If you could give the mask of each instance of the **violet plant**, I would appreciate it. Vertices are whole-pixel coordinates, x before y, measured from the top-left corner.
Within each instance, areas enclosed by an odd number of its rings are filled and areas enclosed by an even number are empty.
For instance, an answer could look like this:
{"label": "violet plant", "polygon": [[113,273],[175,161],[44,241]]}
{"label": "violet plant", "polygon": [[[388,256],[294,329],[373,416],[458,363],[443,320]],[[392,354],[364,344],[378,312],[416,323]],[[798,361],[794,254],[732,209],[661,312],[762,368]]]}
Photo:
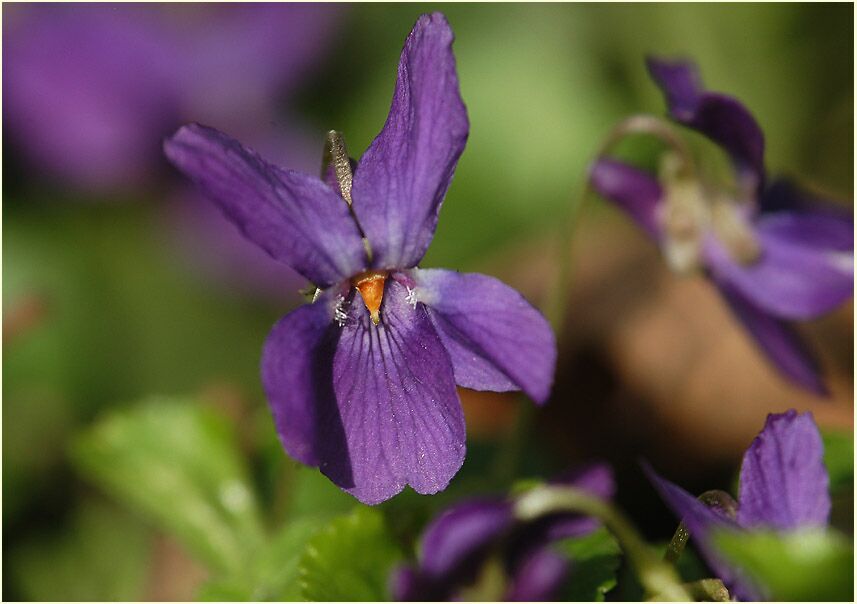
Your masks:
{"label": "violet plant", "polygon": [[757,600],[769,597],[768,588],[751,577],[747,570],[732,561],[718,546],[715,536],[716,531],[773,531],[783,534],[797,533],[825,528],[828,524],[831,506],[828,474],[823,460],[824,447],[817,427],[810,413],[798,414],[794,409],[785,413],[769,415],[762,430],[745,452],[741,469],[737,503],[727,492],[709,491],[696,498],[646,467],[647,473],[664,500],[684,523],[673,542],[669,556],[675,559],[680,554],[689,533],[707,563],[734,595],[743,600]]}
{"label": "violet plant", "polygon": [[385,126],[353,168],[340,137],[332,132],[328,147],[329,165],[323,171],[324,179],[275,166],[221,132],[201,125],[187,125],[164,143],[169,160],[204,189],[244,234],[275,258],[291,266],[315,285],[312,302],[287,315],[274,326],[263,351],[262,378],[281,441],[288,454],[309,466],[318,466],[333,482],[366,504],[381,503],[409,485],[425,495],[444,489],[463,463],[465,452],[464,418],[455,385],[490,391],[522,390],[538,403],[547,401],[556,358],[554,335],[544,318],[518,293],[492,277],[417,267],[433,237],[442,203],[469,132],[467,113],[459,93],[450,27],[441,13],[421,16],[406,40],[401,56],[392,104]]}
{"label": "violet plant", "polygon": [[[262,352],[262,380],[282,448],[305,466],[317,467],[332,483],[365,505],[384,503],[409,485],[420,495],[445,490],[462,465],[466,449],[464,420],[456,386],[499,392],[520,390],[540,405],[549,399],[557,353],[553,332],[543,316],[516,291],[490,276],[419,267],[436,229],[439,213],[469,132],[468,116],[459,91],[451,28],[442,14],[422,15],[404,42],[387,122],[358,162],[350,159],[340,133],[328,134],[321,178],[280,167],[217,129],[197,124],[186,125],[163,143],[166,155],[251,242],[310,281],[309,303],[283,317],[271,330]],[[431,506],[425,497],[371,507],[357,505],[314,471],[295,468],[291,487],[312,479],[322,495],[273,531],[261,518],[262,507],[237,437],[220,417],[186,401],[156,400],[105,419],[76,446],[79,467],[177,534],[213,575],[200,594],[205,599],[555,600],[569,597],[568,587],[600,577],[583,599],[601,599],[617,585],[621,557],[650,601],[768,597],[767,587],[722,548],[720,533],[752,534],[770,528],[776,537],[826,526],[831,505],[820,437],[810,415],[773,415],[745,455],[738,504],[725,494],[697,499],[657,476],[651,478],[683,523],[663,560],[612,502],[615,487],[611,468],[599,462],[556,481],[534,481],[504,497],[460,499],[452,488],[444,495],[454,502],[424,528],[416,561],[407,559],[415,535],[390,531],[399,503]],[[599,157],[591,173],[594,188],[621,205],[663,246],[668,262],[677,270],[705,269],[783,372],[810,389],[822,388],[814,366],[784,320],[826,311],[850,296],[851,276],[843,273],[853,241],[844,232],[850,221],[829,210],[766,211],[796,197],[792,189],[765,183],[760,132],[747,111],[733,99],[703,92],[689,66],[652,63],[652,70],[666,90],[675,119],[707,134],[733,157],[737,186],[728,192],[703,188],[681,143],[661,124],[657,126],[678,153],[665,158],[661,180],[613,160]],[[718,579],[690,582],[673,566],[689,532]]]}
{"label": "violet plant", "polygon": [[[464,600],[544,601],[558,599],[563,584],[572,570],[568,559],[549,547],[555,542],[592,533],[599,525],[595,518],[573,513],[546,514],[536,519],[527,521],[516,517],[515,496],[504,499],[477,499],[459,502],[447,509],[427,526],[422,538],[418,564],[414,567],[399,567],[391,578],[391,590],[394,599],[399,601]],[[594,464],[577,470],[553,483],[576,488],[594,497],[608,499],[613,496],[615,488],[611,468],[602,464]]]}
{"label": "violet plant", "polygon": [[769,182],[764,168],[764,138],[761,129],[747,108],[734,98],[705,90],[693,63],[649,59],[648,70],[665,95],[672,119],[714,141],[732,160],[734,179],[731,187],[703,182],[685,145],[669,125],[647,116],[634,116],[618,127],[608,147],[631,132],[646,132],[664,139],[672,149],[662,157],[657,177],[628,164],[601,155],[590,168],[590,182],[595,191],[625,211],[661,247],[668,265],[680,275],[703,271],[719,289],[727,303],[773,365],[788,379],[811,392],[827,394],[818,364],[788,322],[819,317],[849,300],[853,294],[853,217],[815,199],[786,180]]}

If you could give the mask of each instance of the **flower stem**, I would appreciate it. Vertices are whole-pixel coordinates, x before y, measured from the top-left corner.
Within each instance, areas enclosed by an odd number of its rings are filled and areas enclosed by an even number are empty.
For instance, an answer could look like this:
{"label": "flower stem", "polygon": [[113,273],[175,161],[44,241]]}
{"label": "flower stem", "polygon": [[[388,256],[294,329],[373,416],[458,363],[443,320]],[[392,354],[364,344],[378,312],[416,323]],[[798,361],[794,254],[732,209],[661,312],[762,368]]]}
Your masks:
{"label": "flower stem", "polygon": [[516,516],[522,520],[529,521],[550,513],[565,512],[585,514],[600,519],[609,531],[616,537],[634,569],[645,591],[646,597],[669,601],[692,601],[690,595],[681,582],[674,568],[658,558],[640,536],[625,516],[610,503],[579,489],[570,487],[544,486],[528,492],[519,499],[515,507]]}

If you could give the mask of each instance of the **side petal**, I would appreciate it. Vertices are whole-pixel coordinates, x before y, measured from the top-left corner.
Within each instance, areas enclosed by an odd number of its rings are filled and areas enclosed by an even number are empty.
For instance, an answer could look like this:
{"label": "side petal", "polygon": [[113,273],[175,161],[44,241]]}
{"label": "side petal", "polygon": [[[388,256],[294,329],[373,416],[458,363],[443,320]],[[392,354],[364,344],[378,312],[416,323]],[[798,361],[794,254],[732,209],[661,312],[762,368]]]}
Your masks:
{"label": "side petal", "polygon": [[824,229],[819,229],[819,225],[827,227],[828,222],[806,214],[790,213],[778,213],[760,218],[755,224],[755,233],[761,248],[761,256],[755,263],[744,266],[734,261],[723,246],[713,238],[706,239],[703,251],[708,266],[720,282],[726,282],[755,305],[776,317],[784,319],[812,319],[832,310],[853,297],[853,254],[825,246],[817,245],[824,234]]}
{"label": "side petal", "polygon": [[332,370],[334,353],[341,330],[334,322],[331,301],[323,297],[314,303],[303,306],[283,317],[273,328],[264,345],[261,365],[263,386],[273,414],[279,439],[289,455],[305,464],[313,466],[324,465],[325,460],[347,456],[348,452],[333,390]]}
{"label": "side petal", "polygon": [[778,178],[766,187],[759,200],[759,208],[764,215],[778,213],[783,211],[805,213],[833,220],[828,228],[832,228],[836,231],[830,233],[834,240],[828,241],[827,245],[836,249],[853,250],[853,213],[843,203],[804,189],[788,178]]}
{"label": "side petal", "polygon": [[619,161],[608,159],[598,159],[590,169],[590,184],[598,194],[614,203],[623,210],[650,236],[655,239],[660,239],[660,231],[657,218],[657,207],[663,195],[662,187],[654,177],[641,170]]}
{"label": "side petal", "polygon": [[810,391],[823,396],[829,394],[823,382],[817,361],[789,323],[774,317],[757,307],[727,283],[718,283],[721,292],[735,315],[744,325],[766,356],[783,375],[798,385]]}
{"label": "side petal", "polygon": [[365,254],[359,230],[343,200],[318,178],[276,167],[228,136],[212,128],[192,124],[184,127],[164,143],[165,153],[175,166],[200,186],[219,206],[224,213],[244,234],[276,259],[288,264],[318,286],[325,287],[358,273],[366,267]]}
{"label": "side petal", "polygon": [[852,257],[854,246],[854,234],[853,217],[849,215],[837,215],[830,211],[783,211],[763,214],[756,220],[757,228],[774,238],[793,242],[797,245],[811,249],[826,250],[831,253],[846,252],[846,258]]}
{"label": "side petal", "polygon": [[426,304],[431,318],[452,360],[456,382],[460,386],[480,390],[503,391],[521,389],[538,403],[546,402],[551,389],[557,353],[554,335],[545,318],[516,291],[498,280],[478,273],[461,273],[440,269],[415,269],[409,272],[414,279],[416,299]]}
{"label": "side petal", "polygon": [[740,476],[738,522],[745,527],[763,527],[786,530],[827,525],[831,504],[828,488],[829,481],[823,458],[824,448],[818,429],[810,413],[798,414],[794,409],[785,413],[768,415],[764,428],[749,447],[744,456]]}
{"label": "side petal", "polygon": [[420,494],[435,493],[445,488],[462,465],[465,452],[465,433],[462,409],[456,392],[450,360],[423,307],[408,305],[406,288],[389,278],[381,307],[381,324],[373,325],[367,310],[358,298],[352,305],[335,354],[333,368],[333,384],[345,431],[349,454],[347,467],[333,463],[322,470],[335,482],[365,504],[380,503],[398,493],[409,483]]}
{"label": "side petal", "polygon": [[753,184],[761,186],[764,179],[764,137],[760,127],[747,108],[734,98],[725,95],[704,91],[695,63],[681,61],[672,62],[649,57],[646,62],[650,74],[665,95],[671,117],[677,121],[699,132],[721,146],[730,156],[741,173],[753,178]]}
{"label": "side petal", "polygon": [[700,554],[710,568],[725,584],[732,595],[744,600],[754,601],[760,599],[756,590],[740,569],[726,562],[714,549],[710,543],[711,529],[725,529],[740,530],[739,526],[724,515],[703,503],[683,489],[659,476],[647,463],[643,467],[648,478],[667,505],[679,519],[685,523]]}
{"label": "side petal", "polygon": [[474,500],[464,502],[448,509],[430,523],[423,536],[421,548],[421,569],[425,576],[436,581],[444,579],[452,585],[467,575],[476,571],[490,545],[500,540],[512,526],[514,521],[511,508],[508,502],[491,500]]}
{"label": "side petal", "polygon": [[439,13],[421,16],[406,40],[401,56],[392,104],[384,127],[359,161],[352,188],[353,208],[373,249],[375,268],[405,268],[415,266],[428,248],[436,227],[440,207],[467,139],[469,126],[466,110],[460,95],[452,47],[453,34],[444,16]]}

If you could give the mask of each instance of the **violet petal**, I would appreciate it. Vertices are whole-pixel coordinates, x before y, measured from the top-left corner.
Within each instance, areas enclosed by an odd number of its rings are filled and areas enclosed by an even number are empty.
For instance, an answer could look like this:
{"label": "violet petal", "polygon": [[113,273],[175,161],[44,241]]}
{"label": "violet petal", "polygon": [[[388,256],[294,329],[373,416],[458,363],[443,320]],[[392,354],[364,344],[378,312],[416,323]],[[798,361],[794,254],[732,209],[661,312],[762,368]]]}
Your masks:
{"label": "violet petal", "polygon": [[764,217],[757,222],[755,232],[761,248],[761,257],[755,262],[745,266],[734,261],[724,246],[713,237],[706,240],[703,251],[707,265],[719,281],[728,283],[756,306],[781,319],[808,319],[817,317],[832,310],[853,296],[853,255],[833,248],[816,246],[818,234],[813,232],[818,221],[806,215],[779,213],[769,220]]}
{"label": "violet petal", "polygon": [[720,290],[736,317],[740,320],[769,360],[785,376],[802,387],[819,395],[825,396],[829,393],[824,385],[817,361],[791,325],[785,321],[774,317],[756,306],[728,284],[717,282]]}
{"label": "violet petal", "polygon": [[650,74],[665,95],[671,116],[677,121],[698,131],[723,147],[741,172],[753,177],[755,184],[761,186],[764,179],[764,137],[760,127],[747,108],[734,98],[717,93],[705,92],[694,63],[683,61],[667,61],[648,57],[647,66]]}
{"label": "violet petal", "polygon": [[553,333],[545,318],[517,292],[497,279],[477,273],[461,273],[440,269],[415,269],[410,272],[416,282],[416,298],[428,306],[430,316],[452,360],[457,385],[480,390],[504,391],[521,389],[538,403],[546,402],[550,391],[556,359],[556,345]]}
{"label": "violet petal", "polygon": [[752,585],[739,569],[728,563],[720,556],[710,543],[711,529],[724,529],[741,530],[736,523],[714,508],[709,507],[680,487],[662,478],[647,464],[643,464],[644,471],[662,498],[677,517],[685,523],[701,556],[711,569],[725,584],[732,595],[744,600],[758,600],[759,596]]}
{"label": "violet petal", "polygon": [[523,602],[534,601],[552,601],[556,599],[558,592],[569,572],[570,564],[565,558],[547,548],[543,548],[533,552],[519,563],[506,596],[506,600]]}
{"label": "violet petal", "polygon": [[514,521],[510,504],[504,501],[486,500],[471,500],[456,505],[450,508],[430,523],[424,533],[421,546],[420,567],[425,576],[436,581],[443,580],[453,582],[464,578],[468,571],[474,571],[481,561],[482,556],[490,545],[502,538],[511,527]]}
{"label": "violet petal", "polygon": [[80,187],[101,192],[144,183],[157,169],[158,140],[169,131],[177,110],[174,85],[169,73],[169,53],[164,49],[162,33],[152,10],[136,5],[76,5],[39,4],[16,7],[14,12],[4,11],[3,36],[3,123],[25,154],[41,168]]}
{"label": "violet petal", "polygon": [[[551,484],[572,486],[600,498],[607,500],[614,496],[616,487],[612,469],[607,463],[592,463],[569,472],[551,481]],[[541,530],[543,541],[552,541],[585,535],[595,530],[601,523],[593,517],[576,514],[556,514],[546,518]]]}
{"label": "violet petal", "polygon": [[[831,217],[849,225],[853,225],[853,214],[844,204],[808,191],[786,178],[780,178],[772,182],[764,191],[759,200],[759,207],[762,213],[773,213],[785,210],[791,212],[804,212]],[[853,249],[853,233],[852,236],[852,243],[848,249]]]}
{"label": "violet petal", "polygon": [[422,305],[412,306],[408,303],[406,287],[389,278],[380,311],[381,323],[374,326],[359,296],[353,302],[334,357],[333,370],[334,389],[346,435],[350,460],[347,468],[333,462],[323,470],[331,479],[364,503],[373,504],[386,500],[399,492],[409,483],[420,494],[435,493],[445,488],[462,465],[465,452],[464,418],[454,383],[452,365]]}
{"label": "violet petal", "polygon": [[467,138],[469,126],[465,107],[461,99],[452,48],[453,34],[444,16],[439,13],[421,16],[406,40],[401,56],[392,104],[385,125],[360,160],[354,177],[352,193],[354,210],[373,249],[373,265],[379,268],[408,268],[417,264],[430,244],[437,224],[439,210]]}
{"label": "violet petal", "polygon": [[838,216],[828,212],[796,211],[783,211],[763,214],[756,221],[757,228],[771,237],[792,242],[810,249],[825,250],[833,253],[846,251],[848,258],[852,255],[854,247],[854,232],[853,219],[849,216]]}
{"label": "violet petal", "polygon": [[810,413],[797,414],[794,409],[785,413],[768,415],[764,428],[749,447],[744,456],[740,477],[738,523],[747,528],[764,527],[784,530],[827,525],[831,504],[828,488],[828,476],[823,458],[824,448],[818,429]]}
{"label": "violet petal", "polygon": [[164,143],[165,152],[171,161],[217,202],[224,214],[249,238],[275,258],[288,264],[318,286],[325,287],[358,273],[365,268],[365,253],[359,230],[343,200],[318,178],[292,171],[285,170],[268,163],[257,154],[223,133],[208,127],[193,124],[183,127]]}
{"label": "violet petal", "polygon": [[656,240],[660,238],[660,230],[657,218],[657,208],[663,194],[661,186],[654,177],[643,171],[622,162],[610,159],[600,159],[595,162],[590,170],[590,184],[598,194],[614,203],[628,214],[650,236]]}
{"label": "violet petal", "polygon": [[328,296],[301,307],[282,318],[272,329],[265,343],[262,356],[262,381],[274,418],[279,439],[290,456],[309,466],[323,466],[326,460],[347,457],[348,452],[333,390],[332,371],[332,360],[341,329],[333,320],[335,301]]}

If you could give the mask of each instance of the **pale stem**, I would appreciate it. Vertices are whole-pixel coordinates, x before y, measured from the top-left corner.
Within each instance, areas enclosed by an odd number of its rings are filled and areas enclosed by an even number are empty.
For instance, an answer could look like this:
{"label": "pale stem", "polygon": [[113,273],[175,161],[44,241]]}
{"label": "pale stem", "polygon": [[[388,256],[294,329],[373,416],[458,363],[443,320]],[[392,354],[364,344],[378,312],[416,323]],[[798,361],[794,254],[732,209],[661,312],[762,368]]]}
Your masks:
{"label": "pale stem", "polygon": [[[699,501],[710,507],[717,508],[725,512],[728,517],[734,519],[737,514],[737,504],[733,498],[727,493],[721,490],[711,490],[703,493],[698,497]],[[677,562],[684,550],[690,535],[684,522],[681,522],[678,527],[672,539],[668,545],[664,557],[664,561],[674,564]]]}
{"label": "pale stem", "polygon": [[691,597],[683,586],[674,568],[658,558],[643,540],[623,514],[610,503],[577,488],[554,486],[542,486],[525,494],[517,501],[515,509],[516,517],[524,521],[530,521],[548,514],[562,512],[583,514],[599,519],[611,533],[615,536],[638,576],[647,596],[667,601],[692,601]]}

